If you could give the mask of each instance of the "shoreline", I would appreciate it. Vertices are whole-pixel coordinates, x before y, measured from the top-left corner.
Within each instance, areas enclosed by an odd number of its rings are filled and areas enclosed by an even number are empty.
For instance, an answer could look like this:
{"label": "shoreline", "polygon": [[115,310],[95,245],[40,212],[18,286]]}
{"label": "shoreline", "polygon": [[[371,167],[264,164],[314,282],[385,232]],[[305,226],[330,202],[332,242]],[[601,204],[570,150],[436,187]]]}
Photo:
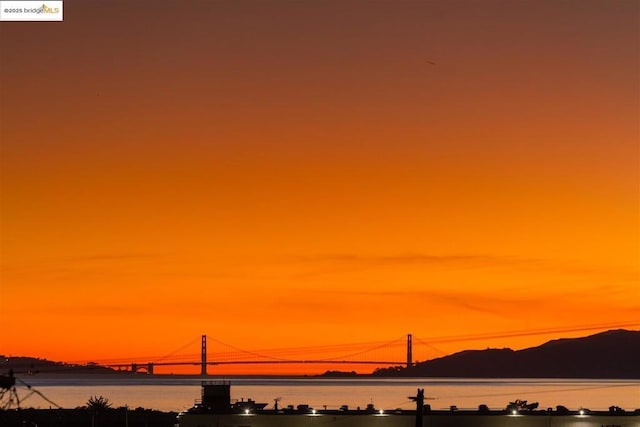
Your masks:
{"label": "shoreline", "polygon": [[80,379],[93,380],[102,379],[115,380],[119,379],[162,380],[172,379],[183,380],[200,380],[204,381],[229,380],[248,380],[252,379],[263,380],[305,380],[350,381],[367,380],[367,382],[387,382],[391,381],[406,382],[434,381],[439,382],[445,381],[456,382],[490,382],[513,381],[533,382],[546,381],[559,381],[564,382],[577,381],[636,382],[640,383],[640,378],[625,378],[577,377],[534,377],[530,376],[508,377],[494,377],[428,376],[378,376],[366,375],[344,376],[322,375],[291,375],[269,374],[213,375],[185,374],[156,374],[134,373],[81,373],[35,372],[31,374],[18,373],[15,377],[22,380],[33,379]]}

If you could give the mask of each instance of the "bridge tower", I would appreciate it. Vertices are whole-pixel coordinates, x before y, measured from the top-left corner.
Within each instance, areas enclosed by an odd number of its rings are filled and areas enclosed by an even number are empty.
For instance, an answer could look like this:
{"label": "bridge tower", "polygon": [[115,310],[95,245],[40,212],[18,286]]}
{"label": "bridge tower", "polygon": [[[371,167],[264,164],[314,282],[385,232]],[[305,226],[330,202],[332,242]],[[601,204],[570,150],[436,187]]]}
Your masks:
{"label": "bridge tower", "polygon": [[206,335],[202,335],[201,348],[201,375],[206,377],[207,373],[207,351],[206,346],[207,344]]}
{"label": "bridge tower", "polygon": [[407,368],[412,367],[413,364],[412,359],[412,334],[408,334],[407,337],[407,359],[406,366]]}

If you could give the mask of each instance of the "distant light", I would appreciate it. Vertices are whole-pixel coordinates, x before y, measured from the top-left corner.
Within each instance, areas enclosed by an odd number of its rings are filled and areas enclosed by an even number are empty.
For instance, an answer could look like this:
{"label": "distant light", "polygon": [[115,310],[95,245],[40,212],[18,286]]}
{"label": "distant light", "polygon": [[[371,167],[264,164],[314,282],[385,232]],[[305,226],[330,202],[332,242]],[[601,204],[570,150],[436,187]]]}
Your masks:
{"label": "distant light", "polygon": [[585,411],[582,409],[580,409],[579,412],[580,415],[584,415]]}
{"label": "distant light", "polygon": [[381,415],[384,413],[383,409],[380,409],[379,412],[380,416]]}
{"label": "distant light", "polygon": [[512,415],[517,415],[518,411],[517,413],[517,410],[513,409],[515,410],[512,410]]}
{"label": "distant light", "polygon": [[316,409],[313,409],[312,411],[312,415],[313,413],[315,416],[316,412]]}
{"label": "distant light", "polygon": [[250,409],[245,409],[245,414],[248,415],[250,411],[248,410]]}

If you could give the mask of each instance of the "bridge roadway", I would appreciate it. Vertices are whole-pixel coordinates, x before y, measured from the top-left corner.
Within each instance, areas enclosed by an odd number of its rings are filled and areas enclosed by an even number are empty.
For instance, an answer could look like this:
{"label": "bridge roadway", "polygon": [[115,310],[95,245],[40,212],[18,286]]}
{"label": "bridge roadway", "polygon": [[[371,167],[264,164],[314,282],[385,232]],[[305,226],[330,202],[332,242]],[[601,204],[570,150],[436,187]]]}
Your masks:
{"label": "bridge roadway", "polygon": [[[218,365],[241,364],[359,364],[382,365],[401,365],[405,362],[391,361],[369,361],[327,360],[269,360],[265,361],[253,360],[239,361],[207,361],[205,365]],[[154,366],[184,366],[188,365],[193,366],[202,366],[202,361],[193,361],[191,362],[148,362]],[[121,363],[117,364],[101,364],[100,366],[115,368],[131,367],[132,363]],[[141,367],[146,366],[145,362],[136,364]]]}

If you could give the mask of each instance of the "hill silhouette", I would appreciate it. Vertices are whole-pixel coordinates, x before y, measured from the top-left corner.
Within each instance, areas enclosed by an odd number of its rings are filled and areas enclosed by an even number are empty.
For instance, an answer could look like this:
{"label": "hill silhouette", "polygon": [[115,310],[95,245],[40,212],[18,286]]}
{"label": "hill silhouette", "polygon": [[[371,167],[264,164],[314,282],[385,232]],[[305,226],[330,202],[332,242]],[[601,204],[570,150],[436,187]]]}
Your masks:
{"label": "hill silhouette", "polygon": [[540,346],[516,351],[506,348],[502,349],[468,350],[424,362],[418,363],[411,367],[394,367],[375,370],[373,376],[406,377],[451,377],[484,378],[579,378],[640,379],[640,331],[612,330],[581,338],[552,340]]}
{"label": "hill silhouette", "polygon": [[49,374],[118,374],[119,372],[110,368],[101,366],[90,362],[86,364],[77,364],[51,361],[46,359],[20,356],[16,357],[11,357],[0,355],[2,374],[6,373],[6,371],[11,370],[16,374],[29,375],[44,373]]}

